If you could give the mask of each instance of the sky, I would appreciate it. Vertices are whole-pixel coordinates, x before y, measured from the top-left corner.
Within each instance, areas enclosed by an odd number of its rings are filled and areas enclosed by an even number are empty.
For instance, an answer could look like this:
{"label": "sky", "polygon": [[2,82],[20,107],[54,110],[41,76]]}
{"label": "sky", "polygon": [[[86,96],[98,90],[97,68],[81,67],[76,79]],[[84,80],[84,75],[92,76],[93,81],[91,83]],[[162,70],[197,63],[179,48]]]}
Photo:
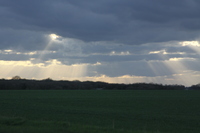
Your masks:
{"label": "sky", "polygon": [[0,0],[0,78],[10,79],[17,75],[23,78],[30,79],[42,79],[51,78],[54,80],[100,81],[112,83],[143,83],[176,84],[188,86],[200,83],[200,7],[200,0],[100,0],[7,0]]}

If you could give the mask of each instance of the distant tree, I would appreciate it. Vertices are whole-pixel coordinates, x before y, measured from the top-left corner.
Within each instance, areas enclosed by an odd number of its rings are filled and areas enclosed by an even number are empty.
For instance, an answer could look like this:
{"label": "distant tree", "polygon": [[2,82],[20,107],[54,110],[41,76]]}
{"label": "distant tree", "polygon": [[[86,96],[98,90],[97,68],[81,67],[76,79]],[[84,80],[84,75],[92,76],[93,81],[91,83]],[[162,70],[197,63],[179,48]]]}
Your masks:
{"label": "distant tree", "polygon": [[43,81],[53,81],[53,79],[49,78],[45,78],[47,79],[43,79]]}
{"label": "distant tree", "polygon": [[12,80],[20,80],[22,78],[19,76],[16,76],[12,77]]}
{"label": "distant tree", "polygon": [[189,88],[195,90],[200,90],[200,83],[196,85],[193,85]]}

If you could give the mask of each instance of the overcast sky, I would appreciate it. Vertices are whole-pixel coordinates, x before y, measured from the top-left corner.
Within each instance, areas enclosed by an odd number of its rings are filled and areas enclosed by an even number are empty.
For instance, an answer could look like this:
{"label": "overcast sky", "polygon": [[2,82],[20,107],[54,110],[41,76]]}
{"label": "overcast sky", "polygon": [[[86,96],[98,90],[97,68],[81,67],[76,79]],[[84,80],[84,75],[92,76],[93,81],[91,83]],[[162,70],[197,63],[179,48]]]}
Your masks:
{"label": "overcast sky", "polygon": [[29,79],[44,79],[49,77],[55,80],[60,80],[103,81],[113,83],[135,83],[140,82],[170,84],[180,84],[188,86],[200,83],[200,8],[200,0],[100,0],[8,0],[0,0],[0,78],[11,78],[16,75]]}

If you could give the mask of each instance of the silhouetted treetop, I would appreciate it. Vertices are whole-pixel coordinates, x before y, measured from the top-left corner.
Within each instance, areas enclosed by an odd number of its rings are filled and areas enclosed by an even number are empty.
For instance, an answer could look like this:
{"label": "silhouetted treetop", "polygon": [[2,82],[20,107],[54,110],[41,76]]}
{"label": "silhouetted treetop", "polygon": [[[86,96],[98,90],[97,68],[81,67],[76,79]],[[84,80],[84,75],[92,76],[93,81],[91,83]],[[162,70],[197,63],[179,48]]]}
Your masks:
{"label": "silhouetted treetop", "polygon": [[[72,81],[64,80],[59,81],[55,81],[50,78],[45,79],[41,80],[35,80],[21,79],[21,77],[19,76],[15,76],[10,80],[0,79],[0,90],[186,90],[185,86],[181,85],[166,85],[151,83],[141,83],[125,84],[109,83],[97,81],[98,82],[88,81],[80,81],[76,80]],[[192,89],[199,90],[200,90],[200,86],[198,85],[194,85],[189,88],[189,89],[187,87],[187,90]]]}
{"label": "silhouetted treetop", "polygon": [[22,78],[19,76],[16,76],[12,77],[12,80],[20,80]]}

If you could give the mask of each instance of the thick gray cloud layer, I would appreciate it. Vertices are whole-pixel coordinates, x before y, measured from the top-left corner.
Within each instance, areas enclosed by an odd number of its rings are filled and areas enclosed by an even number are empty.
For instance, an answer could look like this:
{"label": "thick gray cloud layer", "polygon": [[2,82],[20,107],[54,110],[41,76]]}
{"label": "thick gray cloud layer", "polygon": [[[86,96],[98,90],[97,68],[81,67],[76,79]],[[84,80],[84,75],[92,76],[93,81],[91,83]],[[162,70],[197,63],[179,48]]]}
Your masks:
{"label": "thick gray cloud layer", "polygon": [[[35,64],[43,63],[47,66],[53,62],[51,61],[60,62],[62,65],[74,67],[73,64],[80,66],[87,66],[87,71],[84,76],[98,77],[105,75],[111,77],[119,77],[124,75],[133,76],[145,76],[154,78],[157,76],[162,76],[171,80],[177,76],[177,80],[182,75],[194,75],[194,79],[198,75],[200,68],[199,53],[200,55],[200,44],[197,42],[187,45],[179,43],[185,41],[198,41],[200,37],[200,1],[198,0],[122,0],[44,0],[0,0],[0,61],[23,61]],[[51,34],[56,34],[58,38],[52,38]]]}
{"label": "thick gray cloud layer", "polygon": [[154,42],[164,42],[174,40],[193,40],[199,37],[200,23],[200,2],[197,0],[176,0],[172,1],[160,0],[122,0],[103,0],[99,1],[95,0],[43,0],[36,0],[32,1],[22,0],[1,0],[0,3],[0,28],[8,28],[17,30],[29,30],[33,31],[55,33],[64,37],[76,38],[85,41],[113,41],[125,44],[134,44],[132,45]]}

